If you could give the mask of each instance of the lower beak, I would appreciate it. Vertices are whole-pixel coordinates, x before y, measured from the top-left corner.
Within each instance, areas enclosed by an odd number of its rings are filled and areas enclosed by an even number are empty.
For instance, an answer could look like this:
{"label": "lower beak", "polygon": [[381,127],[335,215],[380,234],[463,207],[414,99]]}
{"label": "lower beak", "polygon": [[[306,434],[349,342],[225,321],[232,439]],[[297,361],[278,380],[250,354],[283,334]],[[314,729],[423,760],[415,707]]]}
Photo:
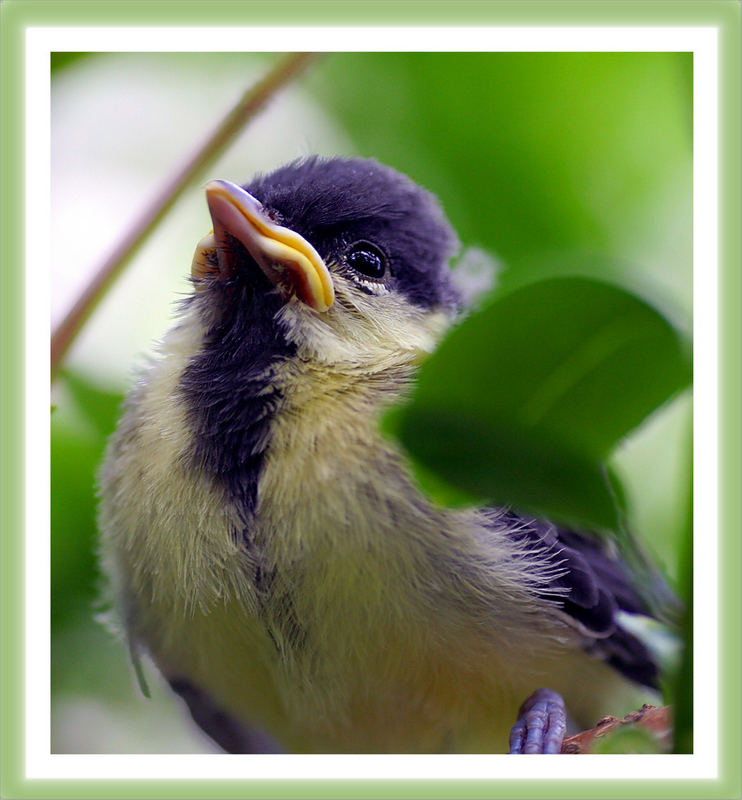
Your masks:
{"label": "lower beak", "polygon": [[317,251],[305,238],[288,228],[276,224],[264,210],[259,201],[239,186],[230,182],[218,180],[210,182],[206,187],[207,202],[214,226],[213,232],[199,242],[194,255],[192,270],[193,277],[204,277],[215,272],[209,263],[208,255],[216,250],[219,273],[221,277],[229,277],[234,273],[237,261],[232,240],[236,240],[244,246],[267,277],[282,290],[295,294],[315,311],[323,312],[330,308],[334,300],[334,291],[330,273]]}

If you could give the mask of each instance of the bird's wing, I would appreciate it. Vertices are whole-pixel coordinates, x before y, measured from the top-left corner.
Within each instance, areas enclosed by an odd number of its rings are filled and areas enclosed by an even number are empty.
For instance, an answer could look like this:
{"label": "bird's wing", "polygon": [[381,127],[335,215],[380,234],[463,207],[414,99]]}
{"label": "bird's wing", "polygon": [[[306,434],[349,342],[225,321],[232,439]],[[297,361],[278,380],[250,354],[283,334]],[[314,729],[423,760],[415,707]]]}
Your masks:
{"label": "bird's wing", "polygon": [[[559,567],[553,579],[539,591],[539,596],[557,606],[559,615],[581,634],[584,649],[604,660],[629,679],[653,688],[658,688],[659,667],[648,648],[621,624],[621,612],[649,617],[653,615],[628,567],[617,552],[612,550],[610,544],[591,536],[560,527],[545,520],[523,519],[507,511],[512,518],[509,534],[528,549],[538,550]],[[497,515],[499,526],[503,523],[501,511]]]}
{"label": "bird's wing", "polygon": [[276,742],[260,730],[247,725],[218,706],[208,694],[187,680],[179,678],[169,678],[170,687],[186,702],[193,719],[206,734],[228,753],[236,754],[279,753],[283,752]]}

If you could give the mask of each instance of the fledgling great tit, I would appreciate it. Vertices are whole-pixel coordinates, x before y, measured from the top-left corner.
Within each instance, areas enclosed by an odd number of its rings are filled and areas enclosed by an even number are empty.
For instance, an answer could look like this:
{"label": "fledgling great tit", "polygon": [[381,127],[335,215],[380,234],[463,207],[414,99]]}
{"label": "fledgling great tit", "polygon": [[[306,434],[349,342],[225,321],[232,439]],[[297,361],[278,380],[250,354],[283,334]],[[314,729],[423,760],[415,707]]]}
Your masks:
{"label": "fledgling great tit", "polygon": [[504,509],[446,509],[421,494],[400,449],[378,432],[379,413],[409,390],[421,355],[430,352],[461,308],[448,266],[457,241],[434,196],[395,171],[371,160],[312,157],[289,164],[244,186],[213,180],[205,189],[214,231],[198,243],[192,266],[193,292],[130,393],[102,469],[100,518],[104,563],[133,654],[146,650],[204,730],[229,752],[506,752],[512,727],[511,752],[558,752],[564,732],[563,697],[573,718],[585,727],[635,701],[638,686],[657,687],[658,669],[646,647],[622,625],[622,616],[649,613],[624,563],[595,538]]}

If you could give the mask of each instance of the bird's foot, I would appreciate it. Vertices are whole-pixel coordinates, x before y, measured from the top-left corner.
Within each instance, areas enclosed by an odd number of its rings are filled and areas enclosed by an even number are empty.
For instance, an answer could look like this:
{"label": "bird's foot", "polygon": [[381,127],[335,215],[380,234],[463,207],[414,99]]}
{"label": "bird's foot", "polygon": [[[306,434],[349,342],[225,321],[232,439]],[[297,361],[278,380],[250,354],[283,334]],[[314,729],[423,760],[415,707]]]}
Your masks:
{"label": "bird's foot", "polygon": [[552,690],[540,688],[527,698],[519,710],[519,717],[510,732],[510,754],[556,754],[560,752],[562,741],[566,732],[566,709],[562,697]]}

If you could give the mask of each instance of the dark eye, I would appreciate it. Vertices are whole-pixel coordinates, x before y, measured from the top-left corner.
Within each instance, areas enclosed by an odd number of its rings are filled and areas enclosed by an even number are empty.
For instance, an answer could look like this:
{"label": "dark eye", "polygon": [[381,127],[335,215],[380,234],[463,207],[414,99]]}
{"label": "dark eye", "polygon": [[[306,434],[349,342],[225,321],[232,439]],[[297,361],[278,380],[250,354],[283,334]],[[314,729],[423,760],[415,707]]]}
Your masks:
{"label": "dark eye", "polygon": [[345,258],[347,264],[356,271],[365,276],[378,280],[383,279],[386,273],[387,265],[387,261],[383,252],[376,246],[370,242],[363,241],[354,243],[347,251]]}

